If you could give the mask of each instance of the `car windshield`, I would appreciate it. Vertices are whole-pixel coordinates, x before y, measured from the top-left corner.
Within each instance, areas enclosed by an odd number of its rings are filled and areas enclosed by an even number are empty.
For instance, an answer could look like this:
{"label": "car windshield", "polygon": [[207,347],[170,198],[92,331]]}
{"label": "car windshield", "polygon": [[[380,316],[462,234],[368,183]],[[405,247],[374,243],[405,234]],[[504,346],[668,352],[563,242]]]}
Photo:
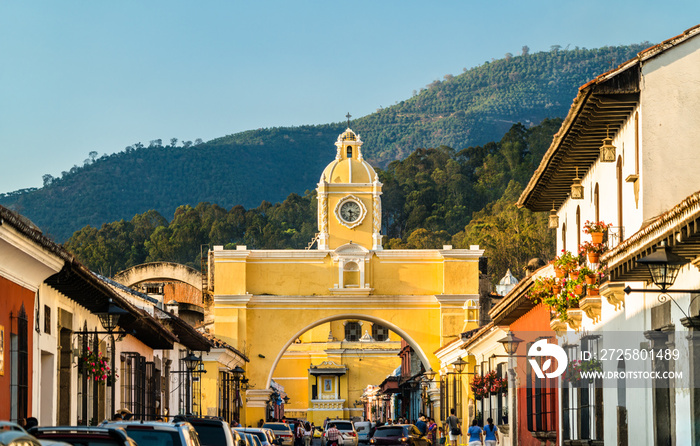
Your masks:
{"label": "car windshield", "polygon": [[398,437],[403,436],[404,428],[402,427],[388,427],[384,428],[378,428],[375,434],[375,437]]}
{"label": "car windshield", "polygon": [[227,443],[227,441],[224,430],[221,425],[204,423],[200,424],[192,423],[199,437],[200,443],[205,446],[214,446]]}
{"label": "car windshield", "polygon": [[335,422],[336,428],[341,431],[350,431],[354,430],[353,428],[353,424],[350,422]]}
{"label": "car windshield", "polygon": [[126,428],[129,437],[132,438],[138,445],[159,446],[180,446],[181,443],[177,432],[173,431],[160,430],[136,428],[130,426]]}
{"label": "car windshield", "polygon": [[263,425],[263,428],[267,428],[276,431],[291,431],[291,429],[288,424],[278,423],[267,423]]}
{"label": "car windshield", "polygon": [[245,431],[248,433],[255,436],[263,443],[268,441],[267,437],[264,432],[254,431],[249,432]]}

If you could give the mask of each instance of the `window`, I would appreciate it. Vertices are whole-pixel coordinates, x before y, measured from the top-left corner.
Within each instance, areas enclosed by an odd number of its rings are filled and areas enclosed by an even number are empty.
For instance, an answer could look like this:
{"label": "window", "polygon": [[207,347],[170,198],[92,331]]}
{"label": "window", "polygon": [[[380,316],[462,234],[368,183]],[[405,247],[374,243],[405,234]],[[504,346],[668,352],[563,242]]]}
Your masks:
{"label": "window", "polygon": [[23,303],[17,316],[17,334],[10,334],[11,348],[11,354],[10,358],[11,370],[11,418],[17,420],[28,417],[28,377],[29,373],[28,362],[28,321],[26,312]]}
{"label": "window", "polygon": [[361,333],[361,324],[358,322],[347,322],[345,325],[345,341],[354,342],[360,341]]}
{"label": "window", "polygon": [[[622,172],[622,160],[621,156],[618,156],[616,167],[617,193],[617,215],[618,225],[620,229],[620,234],[622,237],[623,218],[623,191],[622,187],[623,183]],[[623,241],[621,236],[620,238],[619,242]]]}
{"label": "window", "polygon": [[[555,394],[556,379],[538,378],[532,372],[532,367],[527,367],[526,378],[526,399],[527,429],[531,432],[545,432],[554,430],[554,416],[557,405]],[[543,360],[542,358],[538,358],[541,368]],[[532,344],[528,343],[528,351]]]}
{"label": "window", "polygon": [[388,340],[389,336],[389,330],[386,328],[376,323],[372,325],[372,338],[377,341],[381,341],[380,342]]}
{"label": "window", "polygon": [[577,252],[581,244],[581,223],[580,206],[577,206],[576,213],[576,230],[577,248]]}
{"label": "window", "polygon": [[[581,380],[575,381],[562,380],[562,431],[564,440],[603,440],[603,398],[601,378],[597,379],[590,381]],[[599,354],[599,343],[597,337],[584,337],[581,341],[580,355],[578,351],[578,345],[567,346],[567,357],[572,358],[582,359],[589,358],[597,358]]]}
{"label": "window", "polygon": [[44,333],[49,334],[51,334],[51,308],[45,304],[44,309]]}
{"label": "window", "polygon": [[562,226],[562,231],[561,235],[562,241],[562,248],[565,252],[567,247],[566,242],[566,223],[563,223]]}
{"label": "window", "polygon": [[596,183],[594,189],[594,204],[595,220],[596,222],[600,221],[600,216],[599,195],[599,185],[600,184]]}
{"label": "window", "polygon": [[351,159],[353,155],[353,151],[351,146],[347,146],[347,158],[350,159]]}

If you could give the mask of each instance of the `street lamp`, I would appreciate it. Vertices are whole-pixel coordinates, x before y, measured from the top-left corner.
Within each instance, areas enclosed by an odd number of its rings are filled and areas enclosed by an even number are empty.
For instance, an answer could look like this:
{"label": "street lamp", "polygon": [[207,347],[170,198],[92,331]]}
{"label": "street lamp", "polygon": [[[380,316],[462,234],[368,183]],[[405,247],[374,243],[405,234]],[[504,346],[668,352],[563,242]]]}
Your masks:
{"label": "street lamp", "polygon": [[187,374],[188,380],[186,388],[186,400],[187,408],[186,413],[191,413],[193,395],[191,395],[192,390],[191,389],[193,385],[192,379],[192,375],[199,365],[201,360],[201,358],[195,355],[191,350],[188,355],[183,358],[182,360],[185,364],[187,370]]}
{"label": "street lamp", "polygon": [[503,345],[505,351],[508,356],[512,356],[516,353],[519,346],[524,340],[517,338],[510,330],[505,337],[497,341]]}
{"label": "street lamp", "polygon": [[456,360],[456,361],[451,364],[454,366],[455,370],[458,374],[461,374],[467,364],[467,362],[463,360],[461,356]]}
{"label": "street lamp", "polygon": [[290,400],[289,396],[285,396],[283,399],[285,404],[288,404]]}
{"label": "street lamp", "polygon": [[110,361],[111,369],[110,373],[111,389],[111,394],[110,413],[115,414],[116,380],[116,357],[115,353],[116,347],[116,343],[114,335],[114,331],[117,326],[121,316],[128,314],[128,311],[116,306],[110,298],[106,312],[96,313],[103,327],[110,336],[111,344],[111,350]]}
{"label": "street lamp", "polygon": [[647,265],[654,284],[661,289],[662,292],[666,292],[674,283],[677,277],[680,268],[689,262],[688,260],[671,252],[670,248],[664,243],[661,248],[649,255],[637,260],[636,262],[643,265]]}
{"label": "street lamp", "polygon": [[[678,255],[674,254],[665,242],[661,242],[660,247],[651,254],[637,260],[636,263],[646,265],[652,278],[653,283],[660,289],[662,294],[658,295],[657,300],[663,304],[667,299],[671,299],[678,308],[685,316],[681,321],[684,326],[697,328],[697,317],[690,317],[688,314],[694,300],[697,296],[692,299],[688,307],[688,311],[685,311],[671,295],[671,293],[694,294],[700,292],[700,290],[686,289],[669,290],[674,284],[681,267],[690,262],[686,259]],[[652,290],[644,289],[633,289],[628,286],[623,291],[628,295],[632,292],[652,292]]]}

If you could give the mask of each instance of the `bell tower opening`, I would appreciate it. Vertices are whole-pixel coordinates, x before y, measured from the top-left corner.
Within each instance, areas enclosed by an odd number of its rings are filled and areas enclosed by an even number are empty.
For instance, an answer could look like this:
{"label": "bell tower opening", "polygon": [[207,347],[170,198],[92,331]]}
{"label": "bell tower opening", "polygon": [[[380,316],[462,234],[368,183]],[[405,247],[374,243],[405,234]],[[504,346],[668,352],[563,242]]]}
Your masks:
{"label": "bell tower opening", "polygon": [[[317,246],[319,250],[333,250],[352,241],[368,249],[375,250],[382,250],[381,220],[381,204],[382,184],[373,168],[363,157],[361,148],[363,143],[359,135],[348,128],[339,135],[335,143],[336,149],[335,159],[329,163],[323,172],[317,188],[318,206],[318,225]],[[357,286],[363,287],[365,283],[360,280]],[[338,285],[343,288],[346,284],[341,281]]]}

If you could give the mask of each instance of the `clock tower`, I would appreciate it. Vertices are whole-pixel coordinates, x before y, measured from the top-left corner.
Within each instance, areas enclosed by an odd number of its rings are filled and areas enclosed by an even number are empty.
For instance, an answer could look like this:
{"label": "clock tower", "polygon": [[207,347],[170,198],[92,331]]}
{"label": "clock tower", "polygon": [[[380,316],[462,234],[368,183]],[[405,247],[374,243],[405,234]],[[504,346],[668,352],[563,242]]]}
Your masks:
{"label": "clock tower", "polygon": [[370,250],[382,250],[381,221],[381,202],[382,186],[372,166],[363,159],[361,150],[362,142],[359,136],[349,128],[339,135],[335,143],[337,150],[335,159],[324,170],[317,188],[318,202],[318,250],[333,250],[351,242]]}

